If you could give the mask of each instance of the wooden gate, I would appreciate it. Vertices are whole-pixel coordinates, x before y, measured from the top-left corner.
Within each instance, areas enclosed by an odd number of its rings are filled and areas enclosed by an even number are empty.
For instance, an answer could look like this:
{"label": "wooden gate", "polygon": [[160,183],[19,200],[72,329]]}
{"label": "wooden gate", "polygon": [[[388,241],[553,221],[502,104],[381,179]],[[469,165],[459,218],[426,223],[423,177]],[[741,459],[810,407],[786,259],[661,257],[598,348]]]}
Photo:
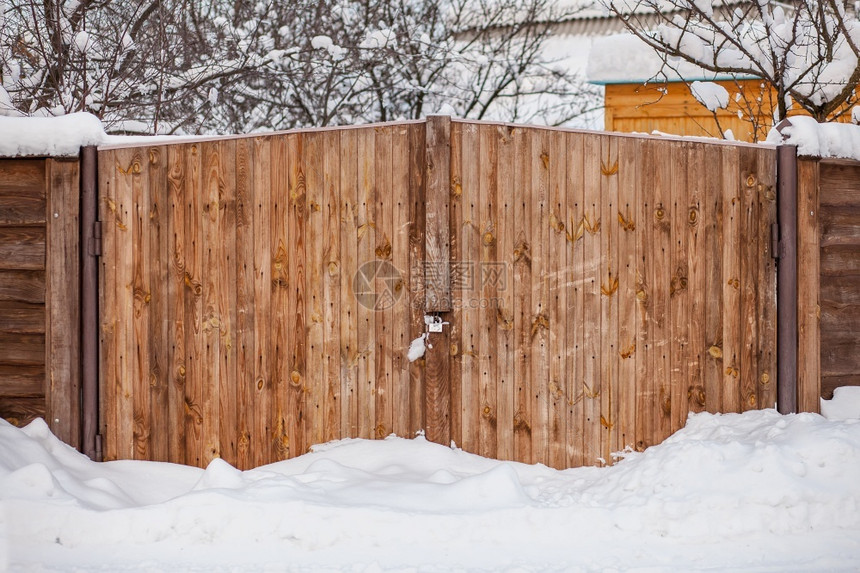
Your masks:
{"label": "wooden gate", "polygon": [[[430,438],[488,456],[566,467],[597,463],[625,445],[644,449],[679,428],[690,410],[734,412],[775,403],[775,276],[769,236],[774,218],[775,149],[769,147],[682,141],[459,121],[438,117],[425,121],[221,139],[141,148],[99,149],[100,209],[105,228],[101,278],[102,320],[101,422],[106,458],[143,458],[203,465],[218,455],[243,469],[304,453],[312,444],[343,437],[409,436],[424,428]],[[411,340],[425,332],[425,313],[446,322],[423,359],[410,363],[405,356]]]}

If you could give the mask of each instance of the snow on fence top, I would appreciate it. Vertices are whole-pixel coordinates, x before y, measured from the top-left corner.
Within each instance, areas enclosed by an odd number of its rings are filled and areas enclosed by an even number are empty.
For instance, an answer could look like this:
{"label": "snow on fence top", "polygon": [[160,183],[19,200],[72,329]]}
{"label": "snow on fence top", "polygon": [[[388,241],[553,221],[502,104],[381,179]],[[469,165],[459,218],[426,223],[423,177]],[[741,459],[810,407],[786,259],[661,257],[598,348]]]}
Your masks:
{"label": "snow on fence top", "polygon": [[798,149],[798,155],[828,158],[840,158],[860,161],[860,125],[837,123],[818,123],[813,118],[805,116],[792,116],[770,131],[767,138],[767,143],[776,144],[796,145]]}
{"label": "snow on fence top", "polygon": [[75,113],[57,117],[10,117],[0,116],[0,157],[52,156],[56,157],[77,156],[81,146],[97,145],[108,140],[100,120],[89,113]]}
{"label": "snow on fence top", "polygon": [[[142,145],[181,141],[188,138],[165,136],[110,136],[106,134],[99,119],[89,113],[75,113],[64,116],[43,118],[0,116],[0,157],[62,157],[77,156],[81,146],[131,143]],[[787,120],[777,128],[772,129],[765,143],[796,145],[800,156],[809,156],[860,160],[860,125],[833,123],[820,124],[810,117],[796,116]]]}

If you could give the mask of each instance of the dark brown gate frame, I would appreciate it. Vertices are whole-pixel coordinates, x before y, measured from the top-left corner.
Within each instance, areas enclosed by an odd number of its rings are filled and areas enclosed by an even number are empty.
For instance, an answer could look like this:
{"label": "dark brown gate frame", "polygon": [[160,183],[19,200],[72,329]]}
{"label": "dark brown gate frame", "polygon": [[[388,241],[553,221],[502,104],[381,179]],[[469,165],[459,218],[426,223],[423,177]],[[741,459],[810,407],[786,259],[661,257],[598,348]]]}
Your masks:
{"label": "dark brown gate frame", "polygon": [[98,423],[99,401],[98,392],[99,358],[98,257],[101,253],[101,234],[100,224],[97,220],[98,203],[97,180],[97,148],[93,146],[81,147],[80,236],[81,252],[80,256],[81,278],[81,377],[81,448],[84,454],[96,461],[102,460],[102,447],[97,433]]}
{"label": "dark brown gate frame", "polygon": [[777,205],[778,245],[774,252],[777,260],[777,410],[783,414],[797,412],[798,324],[797,231],[797,146],[777,146]]}

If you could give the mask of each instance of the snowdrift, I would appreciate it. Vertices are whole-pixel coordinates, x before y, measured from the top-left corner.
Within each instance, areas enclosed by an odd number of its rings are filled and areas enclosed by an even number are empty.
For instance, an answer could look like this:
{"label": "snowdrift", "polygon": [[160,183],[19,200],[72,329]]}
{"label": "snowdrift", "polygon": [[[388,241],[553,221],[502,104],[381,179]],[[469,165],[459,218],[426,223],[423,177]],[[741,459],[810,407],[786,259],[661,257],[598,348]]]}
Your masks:
{"label": "snowdrift", "polygon": [[299,458],[242,472],[217,459],[205,470],[162,463],[131,461],[94,463],[54,438],[41,419],[20,430],[0,420],[0,505],[5,521],[5,552],[11,570],[66,570],[72,568],[120,570],[402,570],[590,570],[607,568],[789,570],[852,570],[860,560],[860,420],[829,420],[815,414],[783,415],[769,410],[726,415],[691,414],[686,427],[664,442],[641,453],[628,453],[613,467],[565,470],[492,460],[428,442],[422,436],[371,441],[352,439],[328,443]]}

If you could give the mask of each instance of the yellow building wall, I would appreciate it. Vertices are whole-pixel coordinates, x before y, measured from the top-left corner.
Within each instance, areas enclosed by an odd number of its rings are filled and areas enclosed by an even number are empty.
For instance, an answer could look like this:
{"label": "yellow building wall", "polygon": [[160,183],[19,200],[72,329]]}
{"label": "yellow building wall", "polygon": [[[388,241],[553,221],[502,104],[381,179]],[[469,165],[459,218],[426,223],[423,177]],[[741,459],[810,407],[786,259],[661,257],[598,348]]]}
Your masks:
{"label": "yellow building wall", "polygon": [[[722,138],[725,131],[730,130],[736,140],[748,142],[764,140],[773,124],[772,112],[776,104],[776,93],[760,80],[715,81],[729,92],[729,104],[727,109],[717,110],[716,116],[695,99],[687,85],[681,82],[642,84],[609,84],[605,86],[605,127],[606,131],[651,133],[655,131],[676,135],[713,137]],[[846,114],[839,120],[850,121],[850,114]],[[793,113],[803,113],[799,110]]]}

